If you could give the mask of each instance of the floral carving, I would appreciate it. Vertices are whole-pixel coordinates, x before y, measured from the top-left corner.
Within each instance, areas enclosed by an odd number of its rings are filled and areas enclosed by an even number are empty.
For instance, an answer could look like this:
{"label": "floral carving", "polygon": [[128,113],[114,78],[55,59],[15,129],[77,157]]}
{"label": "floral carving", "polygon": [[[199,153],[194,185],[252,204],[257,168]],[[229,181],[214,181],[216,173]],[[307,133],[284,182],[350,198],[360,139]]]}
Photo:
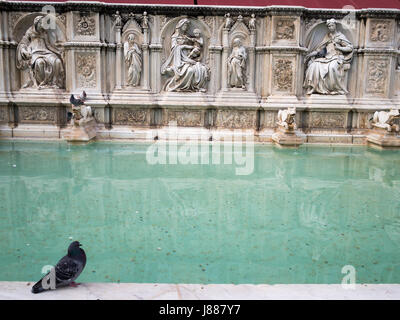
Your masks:
{"label": "floral carving", "polygon": [[77,75],[78,87],[85,88],[91,88],[96,87],[96,53],[89,53],[86,52],[82,53],[76,53],[76,63]]}
{"label": "floral carving", "polygon": [[118,124],[145,124],[147,112],[144,110],[139,109],[139,110],[132,109],[118,108],[115,113],[115,123]]}
{"label": "floral carving", "polygon": [[198,112],[180,111],[177,111],[173,112],[169,112],[168,115],[168,121],[176,121],[178,126],[199,126],[202,124],[201,121],[201,114],[202,113]]}
{"label": "floral carving", "polygon": [[385,93],[385,86],[388,70],[389,61],[385,59],[380,60],[370,60],[368,64],[367,79],[367,92],[372,93]]}
{"label": "floral carving", "polygon": [[77,23],[75,25],[75,33],[79,35],[90,36],[95,34],[95,31],[96,25],[94,17],[84,14],[82,14],[79,19]]}
{"label": "floral carving", "polygon": [[274,67],[274,88],[279,91],[292,91],[293,74],[292,60],[282,59],[277,59],[275,64]]}
{"label": "floral carving", "polygon": [[311,127],[316,128],[340,128],[344,127],[345,123],[346,116],[344,113],[326,112],[312,112],[311,115]]}
{"label": "floral carving", "polygon": [[20,107],[19,110],[19,116],[22,122],[23,121],[39,121],[54,122],[56,119],[56,109],[52,107]]}
{"label": "floral carving", "polygon": [[370,40],[374,42],[387,42],[390,38],[390,25],[389,21],[386,21],[379,20],[375,21],[371,22]]}
{"label": "floral carving", "polygon": [[222,110],[218,112],[217,119],[218,126],[226,128],[251,128],[255,127],[256,123],[256,112],[245,111],[227,110]]}
{"label": "floral carving", "polygon": [[295,37],[294,33],[295,29],[294,21],[291,19],[280,19],[276,21],[275,28],[274,39],[277,40],[293,40]]}

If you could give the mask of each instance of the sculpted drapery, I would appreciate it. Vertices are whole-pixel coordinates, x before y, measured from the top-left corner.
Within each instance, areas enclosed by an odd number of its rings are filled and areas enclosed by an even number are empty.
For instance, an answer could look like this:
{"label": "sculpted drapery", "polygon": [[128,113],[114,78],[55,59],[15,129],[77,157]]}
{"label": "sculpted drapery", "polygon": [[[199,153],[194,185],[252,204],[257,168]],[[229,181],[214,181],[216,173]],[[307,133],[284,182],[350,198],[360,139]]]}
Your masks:
{"label": "sculpted drapery", "polygon": [[190,21],[186,18],[180,20],[176,26],[175,31],[171,38],[171,52],[165,63],[161,66],[161,74],[170,76],[164,87],[164,91],[199,91],[204,92],[206,83],[208,79],[208,69],[204,64],[189,57],[191,52],[195,48],[193,38],[189,37],[188,32]]}
{"label": "sculpted drapery", "polygon": [[33,25],[28,29],[17,47],[17,68],[22,70],[29,69],[29,80],[22,87],[26,87],[37,86],[39,89],[48,87],[53,88],[64,88],[64,69],[60,52],[51,44],[47,30],[43,27],[42,22],[43,16],[39,16],[34,19]]}
{"label": "sculpted drapery", "polygon": [[138,86],[140,82],[140,79],[142,67],[142,52],[138,45],[134,42],[135,38],[134,34],[129,34],[127,42],[125,42],[124,46],[124,50],[125,62],[128,67],[128,74],[127,81],[128,85],[134,86]]}
{"label": "sculpted drapery", "polygon": [[233,42],[233,48],[231,54],[228,58],[228,63],[229,85],[232,87],[236,87],[245,89],[245,83],[246,83],[245,79],[246,65],[247,55],[246,50],[242,44],[240,39],[236,38]]}
{"label": "sculpted drapery", "polygon": [[349,40],[340,32],[336,30],[336,22],[333,18],[327,21],[329,31],[322,40],[322,41],[313,52],[306,56],[306,61],[309,59],[304,82],[304,86],[307,90],[307,94],[311,94],[315,93],[320,94],[344,94],[348,92],[344,81],[346,72],[350,67],[350,63],[352,59],[353,51],[353,46]]}

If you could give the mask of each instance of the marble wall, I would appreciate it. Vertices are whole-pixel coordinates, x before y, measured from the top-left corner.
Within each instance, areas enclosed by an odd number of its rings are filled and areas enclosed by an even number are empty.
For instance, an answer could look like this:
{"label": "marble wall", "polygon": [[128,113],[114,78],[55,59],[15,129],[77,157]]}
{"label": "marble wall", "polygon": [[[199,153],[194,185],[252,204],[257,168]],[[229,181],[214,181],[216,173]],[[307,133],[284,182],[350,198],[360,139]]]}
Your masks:
{"label": "marble wall", "polygon": [[0,7],[0,136],[13,135],[13,130],[24,125],[48,125],[60,130],[66,126],[70,95],[86,91],[100,129],[106,131],[121,127],[136,128],[163,127],[173,120],[181,127],[201,127],[219,129],[252,129],[257,133],[275,129],[278,109],[296,107],[296,121],[300,130],[309,135],[338,133],[360,135],[370,128],[369,119],[375,110],[385,110],[400,107],[400,10],[392,9],[335,10],[309,9],[298,7],[225,7],[117,5],[94,3],[59,3],[43,9],[43,4],[2,1]]}

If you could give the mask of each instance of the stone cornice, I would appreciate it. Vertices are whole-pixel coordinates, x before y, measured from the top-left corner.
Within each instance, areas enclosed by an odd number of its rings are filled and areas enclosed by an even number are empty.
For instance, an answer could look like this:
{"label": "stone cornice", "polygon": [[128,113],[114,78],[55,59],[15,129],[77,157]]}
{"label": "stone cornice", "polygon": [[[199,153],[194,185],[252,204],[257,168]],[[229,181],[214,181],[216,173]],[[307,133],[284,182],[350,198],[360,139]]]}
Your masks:
{"label": "stone cornice", "polygon": [[[57,12],[78,11],[87,11],[107,13],[115,13],[116,9],[123,13],[141,13],[146,10],[150,14],[162,14],[203,15],[223,15],[228,12],[234,15],[248,15],[254,12],[257,16],[276,15],[288,15],[324,18],[329,17],[342,18],[350,11],[346,11],[339,9],[323,9],[307,8],[299,6],[271,6],[259,7],[251,6],[247,7],[243,6],[228,6],[174,5],[148,4],[150,5],[138,4],[114,4],[98,2],[85,2],[81,1],[73,2],[32,2],[6,1],[0,3],[0,10],[15,11],[39,11],[45,5],[51,5],[55,7]],[[374,8],[370,9],[360,9],[354,10],[355,14],[360,17],[368,17],[393,18],[400,19],[400,9],[387,9]]]}

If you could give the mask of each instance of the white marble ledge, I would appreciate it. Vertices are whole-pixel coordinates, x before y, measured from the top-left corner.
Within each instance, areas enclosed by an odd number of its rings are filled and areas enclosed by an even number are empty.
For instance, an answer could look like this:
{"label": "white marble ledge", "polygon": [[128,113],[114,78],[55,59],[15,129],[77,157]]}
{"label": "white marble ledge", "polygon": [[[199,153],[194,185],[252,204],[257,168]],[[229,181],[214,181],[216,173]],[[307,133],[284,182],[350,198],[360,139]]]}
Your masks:
{"label": "white marble ledge", "polygon": [[339,284],[299,284],[259,285],[243,284],[239,285],[227,284],[211,284],[207,285],[197,284],[162,284],[140,283],[84,283],[76,287],[63,288],[34,295],[30,291],[33,283],[27,282],[0,282],[0,300],[7,300],[11,299],[26,300],[119,300],[198,300],[207,299],[214,300],[218,299],[223,300],[264,300],[291,299],[296,300],[300,299],[315,300],[336,300],[340,299],[351,300],[368,300],[372,299],[387,300],[400,299],[400,284],[357,284],[355,289],[345,289]]}

